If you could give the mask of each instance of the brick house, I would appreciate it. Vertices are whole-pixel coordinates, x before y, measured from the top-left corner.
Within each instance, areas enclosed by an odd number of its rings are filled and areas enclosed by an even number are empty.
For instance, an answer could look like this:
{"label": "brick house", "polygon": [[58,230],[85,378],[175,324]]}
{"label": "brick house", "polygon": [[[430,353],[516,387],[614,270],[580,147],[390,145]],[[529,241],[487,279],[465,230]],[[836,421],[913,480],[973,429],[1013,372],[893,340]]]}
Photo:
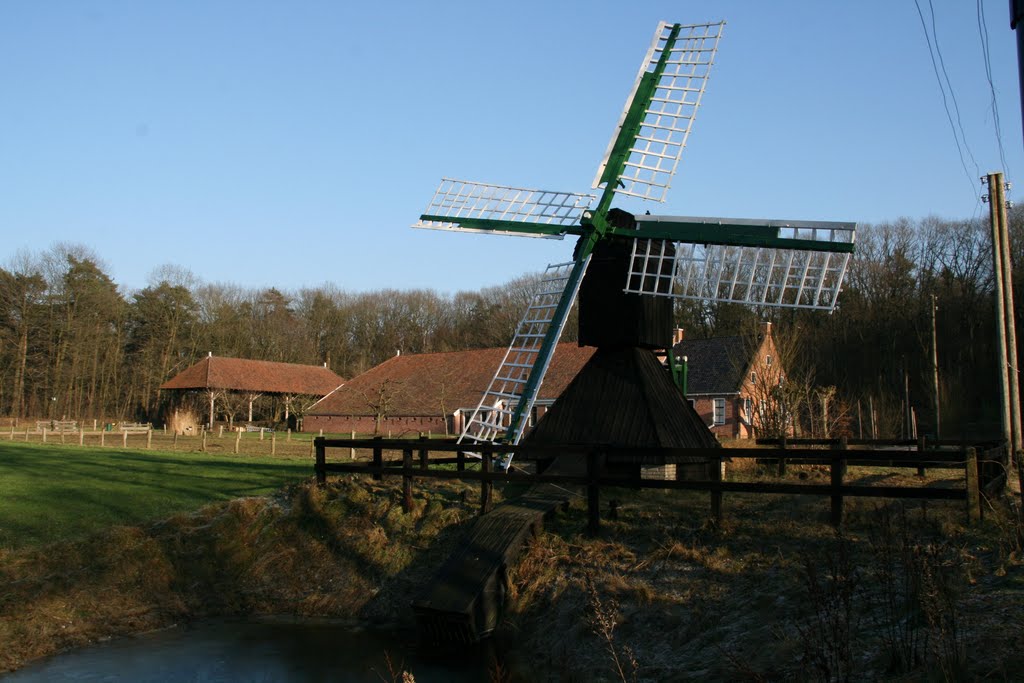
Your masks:
{"label": "brick house", "polygon": [[769,322],[763,322],[756,340],[738,336],[696,340],[683,339],[682,330],[677,330],[673,351],[677,358],[685,358],[687,367],[687,396],[696,411],[717,437],[732,439],[756,438],[757,412],[766,410],[766,393],[784,379],[784,371],[779,361]]}
{"label": "brick house", "polygon": [[[313,405],[303,419],[303,431],[331,433],[376,433],[396,436],[427,432],[435,434],[460,434],[502,360],[507,348],[496,348],[421,354],[400,354],[357,376]],[[575,343],[559,343],[544,380],[534,411],[535,420],[557,398],[594,353],[593,347],[580,347]]]}

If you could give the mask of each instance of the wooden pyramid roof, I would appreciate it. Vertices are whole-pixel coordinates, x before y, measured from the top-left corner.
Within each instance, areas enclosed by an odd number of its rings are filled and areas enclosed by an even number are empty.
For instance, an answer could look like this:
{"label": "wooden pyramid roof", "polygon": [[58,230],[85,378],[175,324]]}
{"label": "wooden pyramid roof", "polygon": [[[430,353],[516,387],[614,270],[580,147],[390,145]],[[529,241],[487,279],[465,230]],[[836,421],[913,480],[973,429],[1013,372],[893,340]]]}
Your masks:
{"label": "wooden pyramid roof", "polygon": [[210,355],[159,386],[161,390],[223,390],[318,396],[324,396],[343,384],[344,380],[326,367],[277,362],[220,357]]}
{"label": "wooden pyramid roof", "polygon": [[530,444],[598,444],[633,447],[710,448],[718,445],[716,439],[673,382],[669,372],[652,351],[634,347],[612,349],[599,349],[525,439]]}

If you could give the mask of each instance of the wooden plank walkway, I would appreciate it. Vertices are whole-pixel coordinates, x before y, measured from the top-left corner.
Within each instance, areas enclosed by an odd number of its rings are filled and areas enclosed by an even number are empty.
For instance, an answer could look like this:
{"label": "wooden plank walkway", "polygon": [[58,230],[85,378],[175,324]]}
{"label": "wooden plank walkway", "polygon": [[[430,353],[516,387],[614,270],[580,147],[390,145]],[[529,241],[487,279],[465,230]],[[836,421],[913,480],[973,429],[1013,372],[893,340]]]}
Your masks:
{"label": "wooden plank walkway", "polygon": [[[446,561],[423,594],[411,604],[415,614],[420,647],[435,649],[447,649],[476,642],[492,632],[498,623],[505,597],[507,581],[507,568],[518,558],[528,541],[539,533],[545,517],[567,501],[572,494],[563,488],[548,484],[532,486],[524,495],[499,505],[473,523],[459,547]],[[582,471],[582,459],[562,457],[556,460],[547,471],[567,474]]]}

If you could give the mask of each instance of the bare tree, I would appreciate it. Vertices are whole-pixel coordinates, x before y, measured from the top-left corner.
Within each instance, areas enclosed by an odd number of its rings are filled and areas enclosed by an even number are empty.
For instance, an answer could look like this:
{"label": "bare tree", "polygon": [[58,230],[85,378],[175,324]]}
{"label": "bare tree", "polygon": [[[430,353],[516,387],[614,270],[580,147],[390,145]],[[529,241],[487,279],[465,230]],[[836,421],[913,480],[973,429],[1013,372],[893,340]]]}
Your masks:
{"label": "bare tree", "polygon": [[364,400],[374,416],[374,434],[378,434],[382,423],[390,414],[395,400],[400,391],[401,383],[390,378],[385,378],[378,386],[375,392],[371,394],[362,393]]}

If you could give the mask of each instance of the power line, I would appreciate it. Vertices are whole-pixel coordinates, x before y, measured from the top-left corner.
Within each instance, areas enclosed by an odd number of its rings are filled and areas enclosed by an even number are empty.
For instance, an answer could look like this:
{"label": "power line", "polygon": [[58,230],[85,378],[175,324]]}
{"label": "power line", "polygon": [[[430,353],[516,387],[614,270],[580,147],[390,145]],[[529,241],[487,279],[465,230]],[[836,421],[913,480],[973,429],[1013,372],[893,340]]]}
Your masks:
{"label": "power line", "polygon": [[[945,88],[941,77],[925,19],[918,0],[914,0],[928,47],[933,69],[941,92],[944,109],[953,134],[958,153],[965,175],[969,182],[972,194],[977,194],[974,178],[968,170],[959,136],[950,111]],[[934,23],[934,11],[932,11],[932,18]],[[966,146],[966,138],[963,145]]]}
{"label": "power line", "polygon": [[992,74],[991,65],[990,43],[982,0],[977,0],[977,14],[979,31],[982,47],[986,76],[991,94],[991,103],[996,137],[1003,171],[1008,175],[1008,170],[1002,138],[1000,117]]}
{"label": "power line", "polygon": [[971,162],[975,169],[975,177],[980,176],[980,169],[974,156],[971,151],[970,147],[967,143],[966,136],[962,123],[961,114],[955,94],[945,66],[937,35],[936,21],[933,0],[928,0],[929,7],[931,18],[932,34],[935,50],[942,73],[953,104],[958,128],[966,150]]}

